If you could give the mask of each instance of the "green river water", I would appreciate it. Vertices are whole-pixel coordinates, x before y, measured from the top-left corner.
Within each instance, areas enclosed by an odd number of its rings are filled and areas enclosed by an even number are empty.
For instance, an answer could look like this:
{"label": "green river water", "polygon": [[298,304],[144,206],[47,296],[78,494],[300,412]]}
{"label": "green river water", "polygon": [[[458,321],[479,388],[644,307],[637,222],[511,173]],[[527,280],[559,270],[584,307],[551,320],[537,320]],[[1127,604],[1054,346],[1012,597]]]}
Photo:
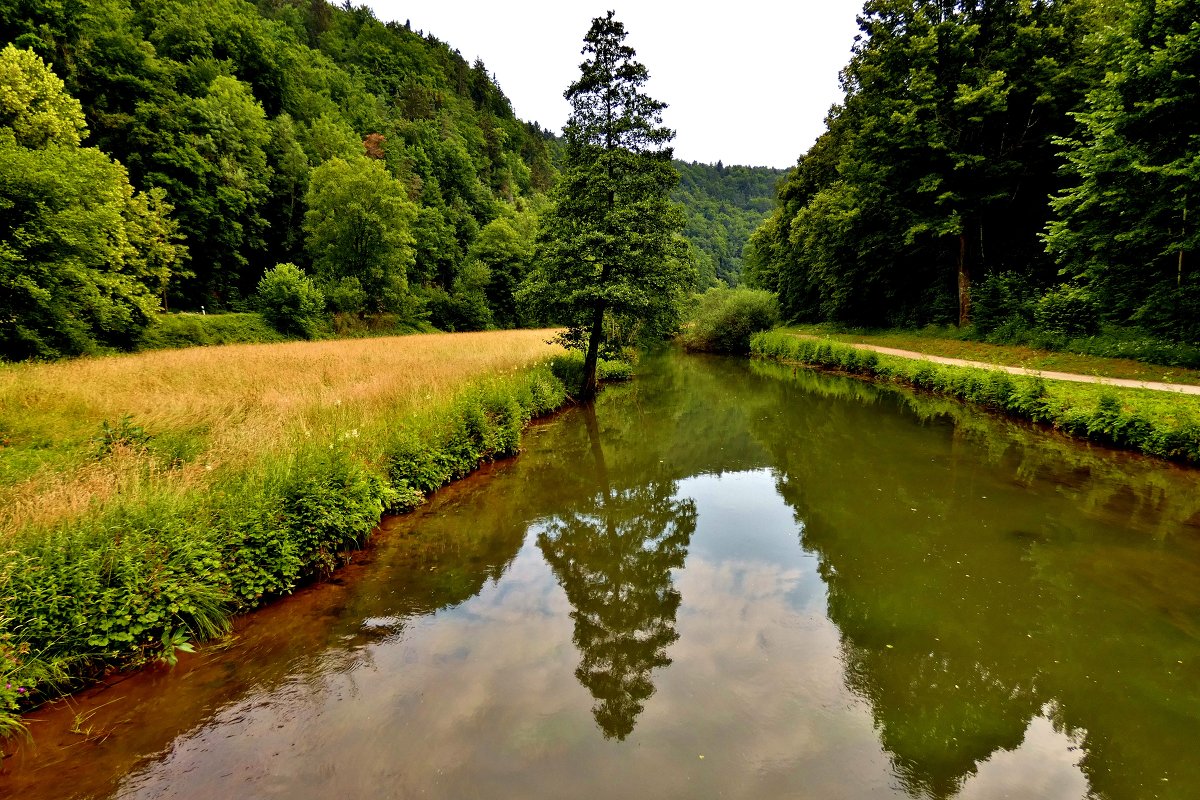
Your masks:
{"label": "green river water", "polygon": [[417,513],[387,521],[373,545],[328,584],[310,587],[240,622],[232,640],[166,667],[134,674],[32,715],[33,740],[3,762],[0,796],[158,798],[1197,798],[1200,788],[1200,473],[1071,441],[943,401],[768,364],[667,354],[645,360],[634,383],[605,390],[593,409],[571,409],[528,431],[523,454],[444,490]]}

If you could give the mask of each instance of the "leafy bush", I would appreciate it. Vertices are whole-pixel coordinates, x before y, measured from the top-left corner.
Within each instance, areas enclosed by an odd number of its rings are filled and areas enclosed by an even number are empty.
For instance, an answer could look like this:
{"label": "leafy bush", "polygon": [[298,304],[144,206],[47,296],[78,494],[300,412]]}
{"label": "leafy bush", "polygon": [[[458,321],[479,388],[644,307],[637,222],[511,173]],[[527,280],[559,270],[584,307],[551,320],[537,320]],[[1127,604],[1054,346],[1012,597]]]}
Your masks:
{"label": "leafy bush", "polygon": [[723,353],[748,353],[751,334],[770,329],[779,323],[779,305],[775,294],[764,290],[713,288],[700,296],[689,323],[679,338],[685,349]]}
{"label": "leafy bush", "polygon": [[1015,273],[1005,272],[990,275],[975,286],[972,293],[972,320],[977,331],[984,334],[1006,327],[1009,332],[1026,328],[1033,323],[1034,305],[1028,279]]}
{"label": "leafy bush", "polygon": [[[577,390],[582,383],[585,357],[583,353],[571,351],[565,354],[550,359],[549,367],[555,377],[571,390]],[[600,382],[629,380],[632,376],[633,364],[623,359],[609,359],[601,357],[597,363],[597,378]]]}
{"label": "leafy bush", "polygon": [[95,454],[98,459],[102,459],[120,448],[143,450],[151,443],[152,438],[142,426],[133,423],[132,415],[125,414],[116,425],[112,425],[107,419],[102,422],[99,433],[93,440],[96,446]]}
{"label": "leafy bush", "polygon": [[1071,336],[1094,334],[1099,328],[1099,306],[1091,295],[1085,289],[1068,284],[1064,284],[1044,294],[1037,302],[1034,311],[1034,317],[1037,327],[1043,331]]}
{"label": "leafy bush", "polygon": [[358,314],[366,307],[367,295],[357,277],[343,277],[324,284],[324,293],[330,309],[336,313]]}
{"label": "leafy bush", "polygon": [[322,326],[325,303],[325,297],[312,280],[299,267],[291,263],[280,263],[264,274],[257,287],[258,305],[265,320],[281,333],[312,338],[318,335]]}
{"label": "leafy bush", "polygon": [[284,341],[285,337],[267,323],[259,313],[198,314],[194,313],[160,314],[150,326],[143,331],[138,342],[138,350],[174,349],[187,347],[246,343],[263,343]]}

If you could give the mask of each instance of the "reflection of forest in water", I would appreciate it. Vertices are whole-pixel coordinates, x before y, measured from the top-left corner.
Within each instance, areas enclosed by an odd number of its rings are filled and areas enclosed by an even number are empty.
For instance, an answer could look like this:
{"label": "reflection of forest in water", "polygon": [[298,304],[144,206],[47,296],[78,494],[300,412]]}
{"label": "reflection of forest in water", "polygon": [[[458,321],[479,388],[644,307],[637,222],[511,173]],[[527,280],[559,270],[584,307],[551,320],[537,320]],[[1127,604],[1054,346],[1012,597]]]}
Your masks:
{"label": "reflection of forest in water", "polygon": [[[670,662],[661,649],[672,641],[677,596],[670,587],[669,570],[680,566],[694,522],[685,506],[671,508],[673,479],[769,465],[803,529],[801,546],[817,555],[829,595],[829,616],[842,632],[846,684],[871,704],[879,734],[903,786],[915,796],[949,797],[994,753],[1019,747],[1033,718],[1042,715],[1082,744],[1079,765],[1098,797],[1137,797],[1148,782],[1169,786],[1168,794],[1200,795],[1200,770],[1189,754],[1200,738],[1200,665],[1195,658],[1200,630],[1200,493],[1195,472],[1067,440],[935,398],[763,364],[745,365],[724,360],[664,359],[636,384],[612,392],[598,402],[605,451],[618,468],[593,459],[591,470],[620,475],[617,486],[643,480],[642,488],[597,493],[542,534],[540,545],[572,603],[582,663],[577,675],[597,699],[596,719],[608,735],[624,736],[651,691],[652,670]],[[644,641],[646,646],[624,662],[616,654],[619,644]],[[644,574],[644,591],[631,582]],[[620,596],[631,601],[619,615]]]}
{"label": "reflection of forest in water", "polygon": [[[593,408],[569,411],[530,430],[524,455],[489,479],[452,486],[421,512],[389,523],[392,531],[335,582],[265,610],[249,632],[226,651],[214,651],[168,694],[147,687],[143,698],[110,705],[88,719],[103,729],[107,713],[120,725],[140,713],[125,756],[100,751],[108,775],[122,774],[144,754],[171,748],[173,740],[259,705],[254,698],[287,698],[301,685],[317,698],[338,682],[381,681],[394,645],[446,609],[468,606],[481,592],[511,579],[514,562],[532,554],[548,592],[567,602],[554,608],[569,657],[553,671],[588,691],[596,730],[579,704],[586,734],[632,751],[630,739],[688,641],[679,641],[680,582],[703,509],[679,488],[690,477],[768,469],[800,526],[799,548],[814,556],[840,643],[840,672],[848,689],[868,703],[875,730],[903,790],[912,796],[950,797],[991,757],[1020,745],[1040,714],[1079,744],[1078,764],[1096,797],[1200,796],[1200,769],[1192,755],[1200,741],[1200,495],[1197,472],[1059,439],[943,401],[854,381],[727,359],[670,356],[648,360],[636,382],[606,390]],[[70,771],[44,770],[26,786],[0,782],[0,793],[54,798],[80,791]],[[733,536],[754,536],[752,519]]]}
{"label": "reflection of forest in water", "polygon": [[[828,588],[828,616],[841,629],[847,686],[871,703],[879,735],[905,788],[916,796],[949,797],[992,753],[1019,747],[1031,720],[1041,713],[1081,743],[1079,766],[1098,797],[1180,796],[1200,796],[1200,766],[1192,755],[1200,736],[1200,496],[1196,472],[1069,442],[947,403],[846,380],[837,381],[756,365],[755,372],[808,394],[802,408],[777,424],[760,418],[750,421],[757,439],[771,451],[779,490],[803,524],[802,546],[820,558],[820,573]],[[915,412],[926,424],[919,429],[906,419]]]}

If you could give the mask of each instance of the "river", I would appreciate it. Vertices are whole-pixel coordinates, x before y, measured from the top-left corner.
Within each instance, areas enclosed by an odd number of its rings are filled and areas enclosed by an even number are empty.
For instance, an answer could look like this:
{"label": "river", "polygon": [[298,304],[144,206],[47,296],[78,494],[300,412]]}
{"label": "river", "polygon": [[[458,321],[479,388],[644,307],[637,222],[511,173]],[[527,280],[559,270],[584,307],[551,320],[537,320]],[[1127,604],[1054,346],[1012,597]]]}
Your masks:
{"label": "river", "polygon": [[777,365],[667,354],[645,360],[635,382],[605,390],[593,408],[569,410],[528,430],[523,453],[444,490],[414,514],[386,521],[371,546],[329,583],[309,587],[238,623],[233,638],[165,666],[122,677],[30,716],[33,740],[3,762],[0,796],[39,798],[867,798],[1196,798],[1200,790],[1200,472],[1079,443],[941,400]]}

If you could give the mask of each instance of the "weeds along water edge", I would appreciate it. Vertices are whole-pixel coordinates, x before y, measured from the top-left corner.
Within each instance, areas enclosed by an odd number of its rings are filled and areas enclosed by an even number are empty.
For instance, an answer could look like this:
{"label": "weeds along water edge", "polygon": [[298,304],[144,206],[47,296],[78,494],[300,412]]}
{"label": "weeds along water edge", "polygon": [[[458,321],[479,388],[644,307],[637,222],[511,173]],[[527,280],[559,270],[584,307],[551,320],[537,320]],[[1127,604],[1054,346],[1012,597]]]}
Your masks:
{"label": "weeds along water edge", "polygon": [[[20,713],[40,699],[73,690],[111,671],[154,661],[172,662],[176,652],[226,632],[232,617],[331,573],[364,544],[383,515],[411,510],[435,489],[467,475],[483,463],[518,453],[524,426],[570,402],[565,382],[580,368],[576,357],[557,355],[530,365],[489,372],[425,402],[375,406],[375,414],[334,414],[318,426],[297,426],[254,457],[211,473],[206,480],[187,484],[149,475],[131,422],[110,424],[112,456],[141,464],[142,473],[127,494],[117,493],[99,508],[46,525],[26,525],[0,543],[0,735],[21,732]],[[628,367],[612,363],[601,373],[614,380],[628,375]]]}
{"label": "weeds along water edge", "polygon": [[999,413],[1047,425],[1075,437],[1195,466],[1200,464],[1200,403],[1192,396],[1089,384],[1048,381],[1038,377],[1013,376],[999,371],[946,365],[873,353],[830,340],[802,339],[782,331],[757,333],[751,340],[751,354],[755,356],[905,385],[953,397]]}

